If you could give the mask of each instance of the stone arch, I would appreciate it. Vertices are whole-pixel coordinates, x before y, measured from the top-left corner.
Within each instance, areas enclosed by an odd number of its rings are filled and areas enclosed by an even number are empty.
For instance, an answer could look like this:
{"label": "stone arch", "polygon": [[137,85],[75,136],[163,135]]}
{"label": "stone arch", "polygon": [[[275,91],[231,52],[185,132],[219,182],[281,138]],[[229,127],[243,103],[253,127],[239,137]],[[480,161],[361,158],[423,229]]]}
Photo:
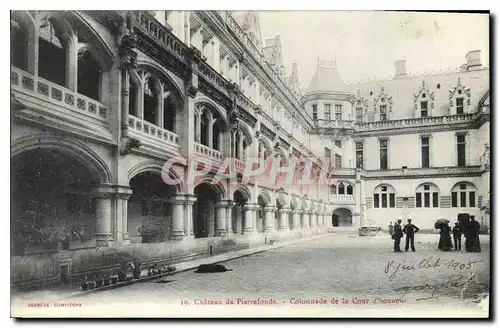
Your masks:
{"label": "stone arch", "polygon": [[226,190],[223,185],[219,182],[215,183],[213,183],[213,179],[210,178],[210,177],[206,177],[196,182],[194,189],[203,184],[209,185],[216,193],[219,201],[220,200],[227,199],[227,195]]}
{"label": "stone arch", "polygon": [[260,197],[264,203],[264,205],[268,205],[272,204],[272,198],[270,194],[267,190],[261,190],[258,196],[258,200]]}
{"label": "stone arch", "polygon": [[309,200],[307,196],[308,195],[304,196],[302,200],[301,207],[304,210],[308,210],[309,208]]}
{"label": "stone arch", "polygon": [[[149,171],[159,174],[163,179],[163,175],[168,173],[164,171],[164,167],[161,161],[150,160],[146,160],[141,162],[130,168],[127,175],[127,179],[129,183],[132,178],[141,173]],[[177,193],[184,193],[184,185],[183,181],[176,171],[171,168],[168,172],[169,178],[178,182],[175,186]]]}
{"label": "stone arch", "polygon": [[200,96],[196,98],[195,103],[195,108],[202,106],[204,106],[210,110],[210,111],[221,119],[223,123],[223,126],[227,129],[229,128],[229,124],[226,112],[222,107],[209,98],[205,96]]}
{"label": "stone arch", "polygon": [[253,135],[249,126],[244,122],[240,121],[239,126],[240,130],[243,134],[249,145],[253,142]]}
{"label": "stone arch", "polygon": [[95,177],[96,175],[101,183],[110,183],[113,181],[111,172],[108,166],[101,157],[90,148],[81,142],[57,136],[41,134],[17,139],[12,142],[11,147],[11,157],[12,159],[23,152],[36,149],[40,149],[57,150],[68,155],[72,158],[76,159],[90,170]]}
{"label": "stone arch", "polygon": [[276,198],[276,206],[283,208],[287,207],[287,204],[285,195],[281,194],[278,194]]}
{"label": "stone arch", "polygon": [[290,207],[293,209],[297,209],[299,208],[297,199],[294,197],[292,197],[290,201]]}
{"label": "stone arch", "polygon": [[164,68],[159,65],[155,62],[148,61],[144,60],[138,60],[137,65],[138,63],[138,70],[142,69],[145,73],[144,79],[145,78],[151,75],[158,81],[164,82],[168,90],[172,89],[174,91],[174,97],[178,105],[185,104],[186,98],[181,88],[169,75]]}
{"label": "stone arch", "polygon": [[245,185],[244,184],[240,184],[236,187],[235,192],[238,191],[245,197],[247,202],[249,202],[253,199],[252,196],[250,189]]}
{"label": "stone arch", "polygon": [[434,183],[430,182],[422,182],[424,183],[420,183],[415,190],[416,191],[423,189],[424,185],[428,185],[432,188],[439,193],[441,192],[439,187]]}
{"label": "stone arch", "polygon": [[16,29],[11,26],[11,64],[27,71],[32,74],[34,74],[37,63],[35,63],[35,38],[37,26],[35,18],[27,11],[11,11],[11,22],[14,21],[19,27],[19,31],[22,35],[21,39],[16,33]]}
{"label": "stone arch", "polygon": [[332,212],[332,223],[333,227],[352,227],[353,222],[352,217],[352,213],[351,209],[344,207],[337,207],[339,208],[335,208]]}

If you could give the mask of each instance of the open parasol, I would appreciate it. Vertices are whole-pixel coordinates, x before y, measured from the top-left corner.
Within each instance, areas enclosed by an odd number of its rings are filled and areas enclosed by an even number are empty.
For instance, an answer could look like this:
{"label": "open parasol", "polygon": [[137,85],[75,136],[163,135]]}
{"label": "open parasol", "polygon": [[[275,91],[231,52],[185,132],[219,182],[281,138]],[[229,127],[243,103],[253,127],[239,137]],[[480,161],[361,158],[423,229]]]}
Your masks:
{"label": "open parasol", "polygon": [[434,225],[436,229],[441,229],[439,228],[443,225],[448,225],[450,221],[450,220],[443,218],[439,218],[435,223]]}

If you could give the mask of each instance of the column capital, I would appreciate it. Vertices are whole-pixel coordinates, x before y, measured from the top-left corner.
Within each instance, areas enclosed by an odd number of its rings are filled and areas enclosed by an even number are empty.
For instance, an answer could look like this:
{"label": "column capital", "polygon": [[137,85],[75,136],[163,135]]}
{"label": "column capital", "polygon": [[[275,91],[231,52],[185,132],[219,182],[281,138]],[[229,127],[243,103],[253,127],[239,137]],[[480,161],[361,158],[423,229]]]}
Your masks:
{"label": "column capital", "polygon": [[265,212],[273,212],[277,211],[277,207],[275,206],[265,206],[264,209]]}
{"label": "column capital", "polygon": [[232,206],[233,204],[232,200],[220,200],[215,203],[215,207],[218,208],[228,208]]}
{"label": "column capital", "polygon": [[187,205],[193,205],[197,200],[197,196],[192,194],[185,194],[184,196],[187,203]]}
{"label": "column capital", "polygon": [[243,206],[244,211],[245,210],[257,210],[260,206],[258,204],[250,203],[248,205],[248,203]]}
{"label": "column capital", "polygon": [[92,191],[92,196],[95,198],[104,198],[104,199],[108,198],[117,197],[123,199],[127,199],[133,194],[132,190],[129,186],[117,185],[105,184],[101,184],[95,187]]}
{"label": "column capital", "polygon": [[168,202],[171,204],[175,204],[179,205],[184,204],[185,200],[185,195],[179,194],[172,196],[168,199]]}
{"label": "column capital", "polygon": [[278,212],[283,213],[287,213],[291,212],[291,208],[282,208],[278,210]]}
{"label": "column capital", "polygon": [[303,211],[301,209],[292,209],[292,214],[299,214]]}

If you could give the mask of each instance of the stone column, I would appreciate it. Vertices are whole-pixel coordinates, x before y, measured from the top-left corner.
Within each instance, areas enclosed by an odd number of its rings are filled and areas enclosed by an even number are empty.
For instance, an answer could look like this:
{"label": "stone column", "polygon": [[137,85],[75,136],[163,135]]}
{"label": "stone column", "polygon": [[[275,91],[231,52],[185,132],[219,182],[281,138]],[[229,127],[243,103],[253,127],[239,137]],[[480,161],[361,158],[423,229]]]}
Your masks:
{"label": "stone column", "polygon": [[273,232],[275,231],[274,224],[274,219],[275,221],[274,215],[273,215],[276,210],[276,207],[272,206],[266,206],[264,209],[265,214],[264,219],[264,232]]}
{"label": "stone column", "polygon": [[310,225],[311,229],[315,229],[317,226],[317,212],[313,211],[310,214]]}
{"label": "stone column", "polygon": [[254,223],[254,217],[255,217],[254,213],[256,210],[256,205],[252,204],[247,204],[243,206],[244,211],[244,215],[243,230],[244,234],[251,234],[255,232],[256,230],[256,226]]}
{"label": "stone column", "polygon": [[278,230],[282,231],[287,230],[289,230],[288,223],[288,217],[290,210],[289,208],[283,208],[279,210],[279,225]]}
{"label": "stone column", "polygon": [[301,226],[300,221],[300,213],[301,211],[297,209],[294,209],[292,212],[292,229],[295,230],[300,229]]}
{"label": "stone column", "polygon": [[226,222],[227,224],[227,213],[228,201],[218,201],[215,206],[216,210],[215,227],[215,236],[219,236],[222,237],[226,236],[228,232],[227,229]]}
{"label": "stone column", "polygon": [[170,234],[169,238],[172,240],[182,240],[185,233],[185,226],[184,222],[185,218],[184,213],[185,199],[184,195],[175,195],[169,199],[169,202],[172,206],[172,225]]}
{"label": "stone column", "polygon": [[113,189],[108,185],[102,185],[95,189],[93,197],[95,201],[96,229],[95,238],[96,236],[96,242],[98,246],[108,246],[109,241],[114,241],[112,230],[112,205],[111,201],[113,193]]}
{"label": "stone column", "polygon": [[308,230],[310,226],[309,225],[309,212],[304,210],[303,212],[302,210],[302,229],[304,230]]}
{"label": "stone column", "polygon": [[[234,202],[230,201],[229,200],[227,205],[226,212],[226,222],[227,232],[229,235],[233,234],[232,219],[232,210],[234,206],[237,206]],[[238,213],[236,213],[236,214],[238,218]]]}
{"label": "stone column", "polygon": [[128,200],[132,194],[132,190],[128,187],[121,187],[118,191],[116,195],[116,220],[117,240],[118,244],[130,244],[130,239],[128,233]]}
{"label": "stone column", "polygon": [[184,212],[185,218],[184,222],[185,234],[187,236],[190,238],[194,238],[194,223],[193,210],[193,206],[197,199],[197,196],[188,194],[189,195],[185,195],[185,208]]}

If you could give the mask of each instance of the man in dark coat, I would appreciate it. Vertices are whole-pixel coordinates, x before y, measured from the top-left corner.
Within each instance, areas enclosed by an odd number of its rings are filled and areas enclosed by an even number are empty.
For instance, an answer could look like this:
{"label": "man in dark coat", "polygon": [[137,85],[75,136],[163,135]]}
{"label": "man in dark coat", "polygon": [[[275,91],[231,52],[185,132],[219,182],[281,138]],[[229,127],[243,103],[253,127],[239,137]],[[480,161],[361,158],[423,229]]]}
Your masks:
{"label": "man in dark coat", "polygon": [[406,235],[405,251],[408,251],[411,241],[411,248],[413,252],[415,252],[414,239],[415,233],[419,232],[419,228],[413,224],[412,223],[411,219],[408,219],[408,223],[404,227],[403,231]]}
{"label": "man in dark coat", "polygon": [[454,226],[452,231],[453,233],[454,244],[455,250],[461,251],[461,243],[462,231],[459,225],[459,222],[456,222]]}
{"label": "man in dark coat", "polygon": [[403,235],[401,224],[402,220],[398,219],[394,226],[394,232],[392,236],[392,237],[394,240],[394,252],[402,252],[400,248],[400,242]]}
{"label": "man in dark coat", "polygon": [[480,242],[479,238],[480,224],[476,221],[474,216],[470,216],[470,221],[467,229],[466,238],[466,251],[471,252],[481,252]]}
{"label": "man in dark coat", "polygon": [[389,235],[392,236],[394,232],[394,227],[391,221],[388,227],[389,229]]}

